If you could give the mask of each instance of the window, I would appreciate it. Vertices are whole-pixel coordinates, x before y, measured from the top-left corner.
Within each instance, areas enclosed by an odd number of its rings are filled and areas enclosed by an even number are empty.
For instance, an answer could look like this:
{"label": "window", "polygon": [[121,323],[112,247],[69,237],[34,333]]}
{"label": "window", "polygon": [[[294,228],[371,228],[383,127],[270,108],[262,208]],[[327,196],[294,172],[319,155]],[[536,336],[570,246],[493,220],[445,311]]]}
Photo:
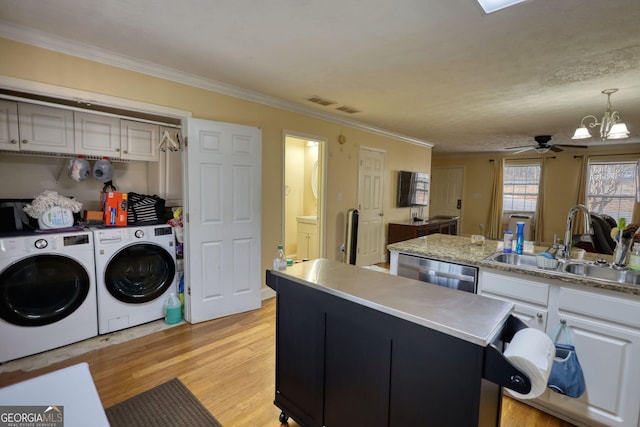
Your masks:
{"label": "window", "polygon": [[429,175],[425,173],[416,173],[415,188],[415,194],[414,192],[415,199],[412,204],[423,206],[427,206],[429,201]]}
{"label": "window", "polygon": [[636,184],[637,162],[590,162],[588,167],[586,203],[590,212],[609,215],[617,221],[621,218],[625,218],[629,224],[632,219],[634,204],[636,200]]}
{"label": "window", "polygon": [[540,177],[541,166],[538,164],[527,164],[509,165],[505,164],[503,174],[503,212],[535,213],[537,201]]}

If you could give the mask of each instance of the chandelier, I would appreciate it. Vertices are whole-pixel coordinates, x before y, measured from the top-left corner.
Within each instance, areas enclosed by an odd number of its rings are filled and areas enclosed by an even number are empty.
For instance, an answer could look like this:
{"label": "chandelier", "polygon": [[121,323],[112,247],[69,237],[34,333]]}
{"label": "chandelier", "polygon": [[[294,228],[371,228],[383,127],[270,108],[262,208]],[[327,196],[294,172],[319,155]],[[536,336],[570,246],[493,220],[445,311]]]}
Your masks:
{"label": "chandelier", "polygon": [[582,120],[580,126],[576,130],[571,139],[582,139],[589,138],[592,136],[587,128],[587,124],[590,129],[600,125],[600,135],[603,141],[610,139],[623,139],[628,137],[630,132],[622,121],[618,112],[613,110],[610,100],[610,95],[618,91],[618,88],[608,89],[602,91],[603,94],[607,95],[607,108],[600,122],[599,123],[597,117],[590,115],[585,116]]}

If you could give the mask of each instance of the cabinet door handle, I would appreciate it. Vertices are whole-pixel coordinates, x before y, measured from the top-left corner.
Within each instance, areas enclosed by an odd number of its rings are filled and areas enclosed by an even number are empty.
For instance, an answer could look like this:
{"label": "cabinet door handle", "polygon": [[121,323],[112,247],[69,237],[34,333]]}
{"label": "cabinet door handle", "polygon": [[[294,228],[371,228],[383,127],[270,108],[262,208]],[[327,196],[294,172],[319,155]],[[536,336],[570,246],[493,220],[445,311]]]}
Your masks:
{"label": "cabinet door handle", "polygon": [[565,325],[567,323],[566,319],[562,318],[561,317],[560,322],[561,324]]}
{"label": "cabinet door handle", "polygon": [[19,142],[15,139],[13,139],[9,142],[12,144],[16,144]]}
{"label": "cabinet door handle", "polygon": [[536,316],[538,319],[542,319],[543,318],[543,314],[541,313],[537,313]]}
{"label": "cabinet door handle", "polygon": [[115,151],[116,152],[120,152],[120,148],[116,148]]}
{"label": "cabinet door handle", "polygon": [[22,139],[22,144],[27,144],[28,142],[28,140],[24,139],[23,141]]}

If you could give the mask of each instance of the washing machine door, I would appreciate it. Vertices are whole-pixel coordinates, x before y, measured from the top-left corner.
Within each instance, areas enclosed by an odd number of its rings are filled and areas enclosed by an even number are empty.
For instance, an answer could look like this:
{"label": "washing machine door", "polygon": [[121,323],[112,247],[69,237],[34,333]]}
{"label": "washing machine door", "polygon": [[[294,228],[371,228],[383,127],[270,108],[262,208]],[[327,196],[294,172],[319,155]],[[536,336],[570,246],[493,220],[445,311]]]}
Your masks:
{"label": "washing machine door", "polygon": [[90,280],[88,272],[80,263],[73,259],[60,255],[45,254],[33,256],[19,260],[0,272],[0,318],[12,324],[22,326],[41,326],[54,323],[70,315],[85,301],[90,289]]}
{"label": "washing machine door", "polygon": [[133,304],[149,302],[163,295],[174,281],[175,271],[175,261],[169,252],[157,245],[141,243],[122,248],[108,263],[104,275],[105,287],[111,295],[120,301]]}

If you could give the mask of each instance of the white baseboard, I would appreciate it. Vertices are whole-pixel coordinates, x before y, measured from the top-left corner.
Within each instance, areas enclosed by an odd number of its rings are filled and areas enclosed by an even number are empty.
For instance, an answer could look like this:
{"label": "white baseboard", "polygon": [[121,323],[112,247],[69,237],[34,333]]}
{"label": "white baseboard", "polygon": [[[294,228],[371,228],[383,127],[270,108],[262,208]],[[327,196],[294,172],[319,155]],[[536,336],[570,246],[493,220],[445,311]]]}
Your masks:
{"label": "white baseboard", "polygon": [[261,290],[261,300],[263,301],[272,298],[276,296],[276,292],[270,288],[266,287],[263,287]]}

